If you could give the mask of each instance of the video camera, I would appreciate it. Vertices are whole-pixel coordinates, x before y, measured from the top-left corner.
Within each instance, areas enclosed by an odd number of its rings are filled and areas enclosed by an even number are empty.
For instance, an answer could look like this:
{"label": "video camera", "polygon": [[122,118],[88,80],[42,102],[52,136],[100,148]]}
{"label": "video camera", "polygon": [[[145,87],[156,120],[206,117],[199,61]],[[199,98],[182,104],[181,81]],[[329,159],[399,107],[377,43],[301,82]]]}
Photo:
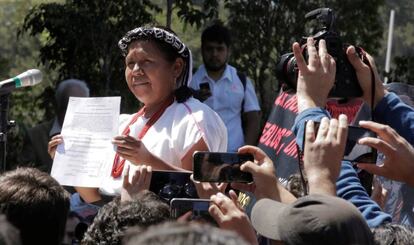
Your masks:
{"label": "video camera", "polygon": [[[339,35],[335,29],[335,18],[333,10],[329,8],[320,8],[309,12],[305,15],[305,19],[308,21],[315,19],[321,26],[312,36],[316,43],[316,48],[318,48],[319,40],[324,39],[326,42],[328,53],[335,59],[336,65],[336,76],[334,85],[328,96],[331,97],[347,98],[354,97],[361,97],[363,93],[358,81],[355,70],[348,60],[346,54],[346,50],[349,45],[343,44]],[[288,53],[282,55],[276,66],[276,75],[279,80],[284,82],[291,88],[296,89],[298,73],[298,67],[293,53]],[[309,59],[306,45],[307,37],[302,37],[301,44],[305,60]],[[362,50],[356,46],[356,51],[360,58],[362,56]]]}

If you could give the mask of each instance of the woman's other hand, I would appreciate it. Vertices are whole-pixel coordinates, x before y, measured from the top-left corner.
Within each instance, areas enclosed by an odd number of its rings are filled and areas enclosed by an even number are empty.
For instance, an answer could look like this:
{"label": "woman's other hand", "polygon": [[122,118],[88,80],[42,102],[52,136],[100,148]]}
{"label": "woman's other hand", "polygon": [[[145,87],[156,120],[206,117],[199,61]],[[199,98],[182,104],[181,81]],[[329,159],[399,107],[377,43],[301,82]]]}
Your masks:
{"label": "woman's other hand", "polygon": [[48,153],[52,159],[54,159],[55,153],[58,145],[62,143],[63,143],[63,138],[61,134],[59,134],[52,137],[48,144]]}

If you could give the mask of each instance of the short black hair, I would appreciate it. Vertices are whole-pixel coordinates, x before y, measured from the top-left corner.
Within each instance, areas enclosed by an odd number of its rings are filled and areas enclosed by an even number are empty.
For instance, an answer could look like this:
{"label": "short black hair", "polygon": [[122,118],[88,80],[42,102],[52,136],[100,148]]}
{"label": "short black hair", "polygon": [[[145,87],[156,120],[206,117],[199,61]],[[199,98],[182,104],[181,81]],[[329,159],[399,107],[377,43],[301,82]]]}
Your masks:
{"label": "short black hair", "polygon": [[201,43],[202,47],[206,42],[210,42],[225,43],[226,47],[230,47],[232,43],[231,40],[231,35],[229,29],[220,23],[215,23],[204,30],[201,37]]}
{"label": "short black hair", "polygon": [[121,244],[121,240],[127,228],[137,225],[143,227],[160,223],[166,220],[170,219],[170,213],[169,206],[162,201],[157,195],[149,191],[143,191],[136,195],[131,201],[121,202],[119,197],[116,198],[102,207],[99,211],[93,222],[89,227],[85,234],[81,244]]}
{"label": "short black hair", "polygon": [[21,238],[23,244],[60,244],[64,236],[66,222],[69,209],[69,193],[53,178],[48,174],[33,168],[17,168],[15,170],[3,173],[0,177],[0,212],[6,215],[8,221],[20,230]]}
{"label": "short black hair", "polygon": [[248,243],[235,232],[217,228],[207,224],[201,224],[190,222],[179,222],[175,221],[173,222],[168,222],[158,225],[152,226],[147,229],[136,227],[132,228],[127,231],[122,244],[125,245],[142,245],[185,244],[233,245],[247,245]]}

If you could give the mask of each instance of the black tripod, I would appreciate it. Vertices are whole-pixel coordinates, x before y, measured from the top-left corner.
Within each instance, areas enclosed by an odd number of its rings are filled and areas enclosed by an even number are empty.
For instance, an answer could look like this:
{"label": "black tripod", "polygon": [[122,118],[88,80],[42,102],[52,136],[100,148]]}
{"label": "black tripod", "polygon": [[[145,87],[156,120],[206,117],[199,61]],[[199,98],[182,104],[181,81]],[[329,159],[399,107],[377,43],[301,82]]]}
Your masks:
{"label": "black tripod", "polygon": [[1,172],[2,172],[6,171],[6,167],[7,145],[7,134],[10,129],[15,126],[15,122],[13,121],[9,121],[8,119],[9,101],[10,93],[0,94],[0,162]]}

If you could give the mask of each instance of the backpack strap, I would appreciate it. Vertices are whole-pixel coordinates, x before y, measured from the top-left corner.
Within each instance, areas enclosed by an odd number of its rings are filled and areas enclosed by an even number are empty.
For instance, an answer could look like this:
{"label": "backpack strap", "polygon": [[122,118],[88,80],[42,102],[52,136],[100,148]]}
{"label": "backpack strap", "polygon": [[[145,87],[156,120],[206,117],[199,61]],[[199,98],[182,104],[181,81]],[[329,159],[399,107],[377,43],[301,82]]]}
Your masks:
{"label": "backpack strap", "polygon": [[246,90],[246,84],[247,78],[245,74],[241,72],[237,72],[237,74],[243,86],[244,92],[244,93],[241,105],[241,116],[244,112],[244,101],[245,103],[244,99]]}

